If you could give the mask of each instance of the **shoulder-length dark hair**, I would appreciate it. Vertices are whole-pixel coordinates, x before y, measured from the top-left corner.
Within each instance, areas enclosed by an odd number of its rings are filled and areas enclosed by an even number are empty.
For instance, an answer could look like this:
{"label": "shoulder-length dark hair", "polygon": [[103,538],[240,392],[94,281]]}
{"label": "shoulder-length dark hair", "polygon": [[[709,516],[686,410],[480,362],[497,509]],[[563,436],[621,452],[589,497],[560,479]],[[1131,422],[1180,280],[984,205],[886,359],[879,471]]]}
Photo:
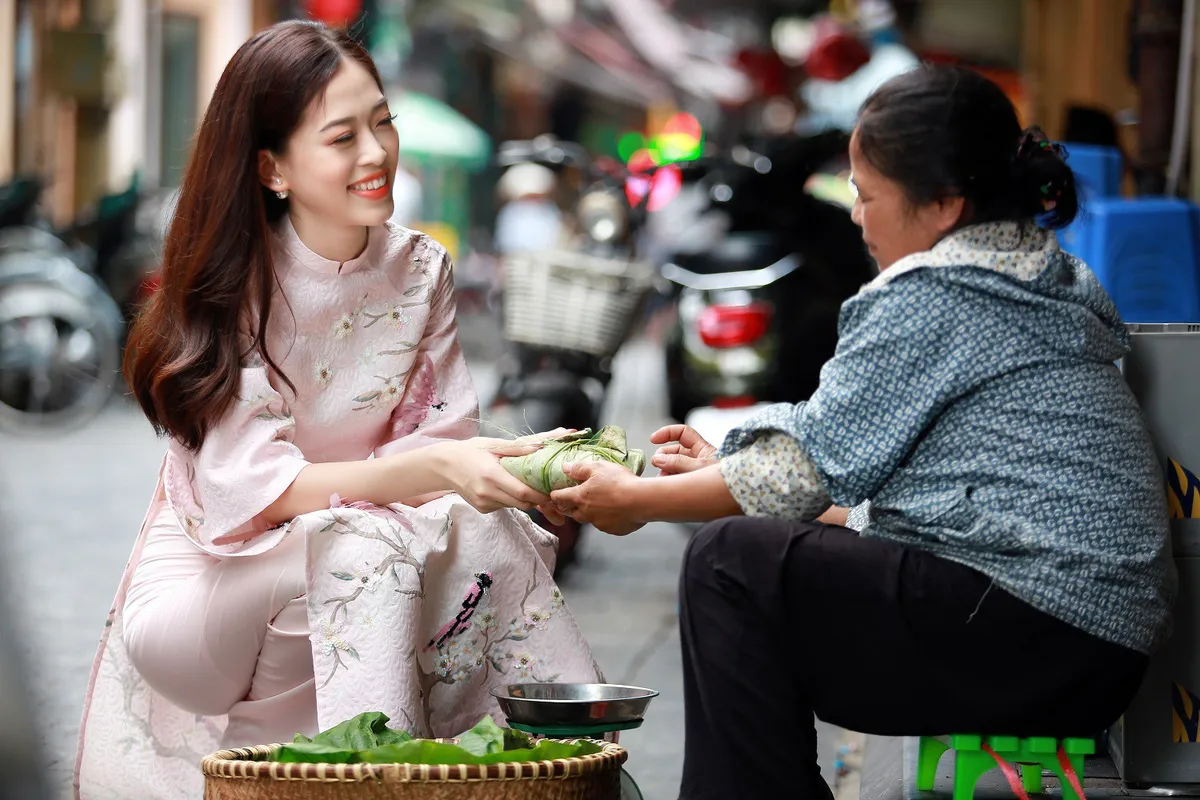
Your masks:
{"label": "shoulder-length dark hair", "polygon": [[236,398],[242,362],[255,351],[270,368],[282,375],[267,349],[265,339],[276,282],[271,254],[272,227],[286,212],[287,204],[260,183],[259,152],[265,150],[282,154],[311,102],[322,95],[344,60],[351,59],[365,67],[383,89],[378,72],[366,51],[346,33],[313,22],[289,21],[270,27],[246,42],[235,54],[221,76],[198,131],[164,249],[161,286],[133,326],[125,356],[124,374],[135,398],[159,435],[170,435],[189,448],[199,449],[209,428],[222,417]]}

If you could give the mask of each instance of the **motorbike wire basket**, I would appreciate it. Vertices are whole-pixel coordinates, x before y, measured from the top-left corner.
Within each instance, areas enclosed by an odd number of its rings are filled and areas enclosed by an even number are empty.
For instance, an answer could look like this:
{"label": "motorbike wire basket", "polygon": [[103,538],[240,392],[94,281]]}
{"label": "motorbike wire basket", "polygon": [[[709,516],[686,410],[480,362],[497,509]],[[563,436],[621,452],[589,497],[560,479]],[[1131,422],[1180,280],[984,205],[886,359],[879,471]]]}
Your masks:
{"label": "motorbike wire basket", "polygon": [[598,754],[546,761],[502,763],[483,765],[348,764],[284,763],[270,761],[275,746],[259,746],[236,750],[222,750],[203,759],[201,766],[205,779],[205,800],[336,800],[356,798],[383,800],[609,800],[619,800],[621,769],[629,754],[617,744],[605,743]]}
{"label": "motorbike wire basket", "polygon": [[607,258],[569,250],[553,250],[507,256],[504,261],[504,293],[503,306],[505,335],[508,340],[530,346],[579,351],[600,357],[613,356],[629,334],[645,299],[653,287],[654,269],[649,263]]}

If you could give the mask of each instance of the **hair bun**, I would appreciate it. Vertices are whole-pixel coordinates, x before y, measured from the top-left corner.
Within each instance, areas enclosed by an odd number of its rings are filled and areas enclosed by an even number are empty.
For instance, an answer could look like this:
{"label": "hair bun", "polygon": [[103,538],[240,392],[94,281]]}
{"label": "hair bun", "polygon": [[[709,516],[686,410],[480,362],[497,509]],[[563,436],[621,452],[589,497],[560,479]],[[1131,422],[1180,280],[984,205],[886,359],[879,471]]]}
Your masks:
{"label": "hair bun", "polygon": [[1039,126],[1031,126],[1023,131],[1019,139],[1013,163],[1015,184],[1020,194],[1021,205],[1033,216],[1041,220],[1044,225],[1054,228],[1066,227],[1078,213],[1078,201],[1073,171],[1066,163],[1069,154],[1065,147],[1049,139]]}

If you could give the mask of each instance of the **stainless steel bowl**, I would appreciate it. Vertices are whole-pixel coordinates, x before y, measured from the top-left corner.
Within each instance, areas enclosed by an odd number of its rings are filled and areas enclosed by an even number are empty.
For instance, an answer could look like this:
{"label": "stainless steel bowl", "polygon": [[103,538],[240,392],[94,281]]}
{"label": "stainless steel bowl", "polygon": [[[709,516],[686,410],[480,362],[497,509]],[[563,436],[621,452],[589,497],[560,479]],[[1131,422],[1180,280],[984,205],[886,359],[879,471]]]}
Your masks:
{"label": "stainless steel bowl", "polygon": [[494,688],[492,692],[509,721],[531,726],[596,726],[625,723],[641,720],[651,699],[658,695],[658,691],[637,687],[606,684],[526,683]]}

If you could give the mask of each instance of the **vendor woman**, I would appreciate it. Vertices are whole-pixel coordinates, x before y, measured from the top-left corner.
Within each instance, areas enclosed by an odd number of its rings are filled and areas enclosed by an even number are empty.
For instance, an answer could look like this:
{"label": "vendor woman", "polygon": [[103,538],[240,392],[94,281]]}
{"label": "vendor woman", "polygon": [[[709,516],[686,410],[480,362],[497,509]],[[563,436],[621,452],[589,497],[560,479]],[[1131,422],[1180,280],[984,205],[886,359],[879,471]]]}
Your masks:
{"label": "vendor woman", "polygon": [[567,468],[582,485],[552,494],[557,510],[620,535],[650,520],[709,521],[688,547],[681,582],[681,620],[686,706],[686,743],[681,798],[831,797],[817,762],[812,716],[857,731],[890,736],[972,731],[1057,736],[1094,734],[1117,720],[1138,689],[1151,652],[1164,634],[1175,585],[1168,547],[1164,485],[1142,414],[1114,364],[1127,351],[1128,335],[1113,304],[1086,265],[1061,251],[1052,230],[1070,224],[1078,209],[1075,183],[1062,151],[1037,129],[1021,130],[1012,104],[995,84],[965,69],[927,65],[885,83],[864,105],[850,145],[855,219],[882,273],[842,307],[839,345],[809,402],[772,406],[730,434],[719,453],[684,425],[658,431],[656,463],[667,477],[641,479],[612,464],[580,463]]}

